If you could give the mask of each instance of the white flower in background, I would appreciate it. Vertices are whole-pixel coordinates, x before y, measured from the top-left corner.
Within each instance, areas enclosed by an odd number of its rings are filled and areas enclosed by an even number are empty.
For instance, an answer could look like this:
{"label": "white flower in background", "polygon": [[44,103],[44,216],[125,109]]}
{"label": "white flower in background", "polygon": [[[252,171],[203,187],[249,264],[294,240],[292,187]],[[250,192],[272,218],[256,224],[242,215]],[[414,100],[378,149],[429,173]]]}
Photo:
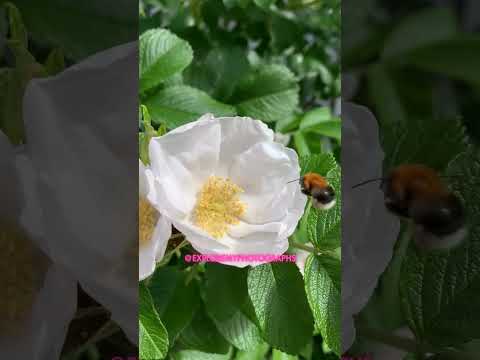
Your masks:
{"label": "white flower in background", "polygon": [[378,124],[373,116],[366,108],[349,103],[342,103],[342,135],[343,139],[342,152],[342,167],[344,175],[342,225],[342,339],[343,353],[349,349],[355,338],[353,315],[357,314],[367,303],[375,288],[379,277],[383,272],[391,259],[395,242],[400,228],[399,220],[385,210],[383,194],[377,182],[352,190],[353,185],[367,179],[382,176],[382,164],[384,155],[379,142]]}
{"label": "white flower in background", "polygon": [[2,291],[0,302],[0,345],[2,358],[44,360],[59,359],[69,325],[75,314],[77,297],[77,284],[62,267],[51,262],[35,245],[45,240],[39,227],[34,233],[29,233],[24,226],[25,222],[34,221],[29,215],[39,216],[39,210],[24,186],[30,179],[30,169],[25,157],[20,152],[13,149],[5,135],[0,132],[0,197],[2,201],[2,208],[0,212],[0,287]]}
{"label": "white flower in background", "polygon": [[36,181],[32,185],[32,192],[36,192],[42,209],[42,217],[38,220],[43,226],[46,242],[41,248],[53,261],[62,265],[76,278],[86,292],[111,312],[113,320],[119,324],[133,343],[138,343],[138,209],[138,175],[137,168],[138,154],[126,145],[137,131],[137,88],[131,84],[137,84],[138,58],[138,44],[134,42],[105,51],[73,66],[55,77],[30,81],[26,90],[23,107],[23,111],[26,134],[26,154],[30,158]]}
{"label": "white flower in background", "polygon": [[[181,231],[196,250],[203,254],[251,255],[256,254],[282,255],[288,248],[288,238],[293,232],[303,213],[307,198],[301,193],[298,183],[287,184],[288,181],[298,179],[300,171],[297,153],[274,141],[273,131],[260,121],[241,117],[214,118],[212,114],[206,114],[198,120],[180,127],[163,136],[151,139],[149,149],[151,168],[155,177],[155,197],[151,203]],[[235,266],[258,265],[260,262],[224,262]]]}
{"label": "white flower in background", "polygon": [[[303,277],[304,275],[305,266],[307,258],[311,255],[311,253],[305,250],[300,249],[296,249],[295,251],[296,259],[295,263],[302,275]],[[311,243],[306,243],[309,244]]]}
{"label": "white flower in background", "polygon": [[142,280],[149,276],[154,272],[156,263],[163,258],[171,233],[171,225],[151,204],[150,197],[155,198],[154,189],[152,185],[153,175],[150,169],[146,168],[139,159],[139,253],[139,279]]}

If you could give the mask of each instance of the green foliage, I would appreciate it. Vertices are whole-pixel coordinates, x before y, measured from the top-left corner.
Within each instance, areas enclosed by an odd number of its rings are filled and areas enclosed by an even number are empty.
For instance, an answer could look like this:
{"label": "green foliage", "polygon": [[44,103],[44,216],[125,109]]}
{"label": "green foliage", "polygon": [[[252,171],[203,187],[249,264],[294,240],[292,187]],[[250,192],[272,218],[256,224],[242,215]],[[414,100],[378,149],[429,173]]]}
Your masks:
{"label": "green foliage", "polygon": [[149,290],[142,284],[140,284],[139,289],[139,338],[140,358],[142,359],[165,358],[168,348],[168,337],[167,332],[161,321],[155,308]]}
{"label": "green foliage", "polygon": [[337,354],[341,354],[341,264],[339,259],[323,256],[316,256],[312,254],[307,260],[305,267],[305,286],[308,300],[312,309],[315,322],[315,326],[319,329],[326,344]]}
{"label": "green foliage", "polygon": [[248,291],[254,307],[264,339],[275,348],[279,349],[286,353],[293,354],[299,353],[309,340],[313,331],[313,320],[312,313],[308,304],[301,275],[295,265],[290,263],[272,263],[255,267],[250,270],[248,277]]}

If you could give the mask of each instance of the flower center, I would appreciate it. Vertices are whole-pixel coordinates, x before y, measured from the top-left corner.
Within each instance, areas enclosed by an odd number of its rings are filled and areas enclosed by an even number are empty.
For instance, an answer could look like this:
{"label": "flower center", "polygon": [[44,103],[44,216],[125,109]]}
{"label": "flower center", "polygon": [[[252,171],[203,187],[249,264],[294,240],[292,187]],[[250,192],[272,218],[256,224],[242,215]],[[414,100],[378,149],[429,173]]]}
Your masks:
{"label": "flower center", "polygon": [[143,197],[139,197],[139,242],[140,247],[144,246],[149,243],[155,230],[155,226],[158,221],[159,217],[159,213],[150,203],[150,202]]}
{"label": "flower center", "polygon": [[2,290],[2,295],[0,298],[0,330],[7,330],[15,326],[20,319],[32,308],[36,292],[39,288],[37,279],[38,269],[34,264],[36,259],[36,251],[32,244],[22,231],[18,227],[2,223],[0,226],[0,287]]}
{"label": "flower center", "polygon": [[245,213],[246,205],[240,200],[239,195],[244,190],[229,179],[214,176],[210,176],[200,191],[196,205],[193,212],[194,222],[197,226],[204,230],[216,239],[223,237],[227,232],[229,227],[239,223],[239,218]]}

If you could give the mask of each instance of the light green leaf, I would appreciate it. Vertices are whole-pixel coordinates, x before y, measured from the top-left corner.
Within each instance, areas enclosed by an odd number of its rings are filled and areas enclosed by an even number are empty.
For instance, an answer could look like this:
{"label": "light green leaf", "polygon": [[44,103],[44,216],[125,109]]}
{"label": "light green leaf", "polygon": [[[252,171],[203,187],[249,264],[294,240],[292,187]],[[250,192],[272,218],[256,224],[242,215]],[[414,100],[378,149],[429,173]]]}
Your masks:
{"label": "light green leaf", "polygon": [[480,337],[480,330],[478,326],[480,322],[480,214],[478,206],[480,202],[480,194],[478,190],[478,179],[480,175],[480,157],[478,152],[471,151],[460,155],[449,165],[447,175],[456,175],[461,174],[463,176],[450,179],[452,188],[466,206],[468,238],[459,246],[448,251],[424,253],[418,250],[411,244],[402,268],[400,287],[404,312],[410,327],[420,341],[426,341],[433,345],[442,346],[458,345]]}
{"label": "light green leaf", "polygon": [[227,354],[220,354],[208,353],[195,350],[185,350],[173,353],[171,357],[174,360],[231,360],[232,348]]}
{"label": "light green leaf", "polygon": [[297,106],[299,101],[299,88],[297,84],[297,80],[292,72],[286,67],[279,65],[270,65],[261,67],[240,82],[232,98],[235,99],[238,113],[243,116],[247,116],[267,122],[274,122],[291,115]]}
{"label": "light green leaf", "polygon": [[23,22],[22,17],[18,9],[14,4],[10,2],[5,2],[4,7],[6,8],[9,21],[10,34],[9,39],[18,42],[23,48],[28,49],[28,34]]}
{"label": "light green leaf", "polygon": [[289,354],[298,354],[307,344],[313,335],[313,317],[307,301],[302,277],[297,267],[291,263],[271,263],[254,267],[249,271],[248,280],[248,290],[259,322],[263,337],[270,345]]}
{"label": "light green leaf", "polygon": [[218,102],[205,93],[197,89],[187,86],[173,86],[159,91],[146,99],[144,103],[147,105],[154,123],[158,124],[164,122],[170,130],[197,119],[202,115],[206,113],[212,113],[217,116],[228,116],[235,115],[235,109],[228,105]]}
{"label": "light green leaf", "polygon": [[248,350],[253,348],[258,345],[261,341],[260,333],[254,322],[256,322],[255,313],[248,294],[247,281],[248,272],[246,268],[243,269],[210,263],[206,267],[206,276],[207,280],[205,294],[205,302],[207,311],[209,315],[213,320],[221,334],[232,344],[237,348],[243,350]]}
{"label": "light green leaf", "polygon": [[193,58],[193,51],[188,43],[175,35],[166,29],[153,29],[143,33],[140,37],[140,42],[139,55],[140,59],[139,64],[140,91],[143,92],[156,86],[171,76],[183,70],[189,65]]}
{"label": "light green leaf", "polygon": [[61,72],[65,69],[65,60],[63,51],[59,48],[56,48],[51,51],[46,60],[44,66],[46,71],[48,75],[55,75]]}
{"label": "light green leaf", "polygon": [[298,360],[298,356],[290,355],[280,351],[281,350],[273,349],[272,354],[272,360]]}
{"label": "light green leaf", "polygon": [[337,248],[341,245],[341,172],[339,167],[336,166],[326,174],[329,183],[335,190],[336,203],[330,210],[318,210],[311,207],[307,217],[307,229],[309,241],[321,250],[329,250]]}
{"label": "light green leaf", "polygon": [[300,158],[301,175],[310,172],[315,172],[323,176],[327,176],[327,175],[331,170],[336,168],[337,166],[334,156],[331,154],[316,154],[309,156],[304,156]]}
{"label": "light green leaf", "polygon": [[269,351],[269,345],[265,343],[261,343],[257,345],[255,349],[247,351],[238,351],[235,357],[235,360],[265,360],[267,352]]}
{"label": "light green leaf", "polygon": [[164,359],[168,351],[168,345],[169,345],[167,332],[161,321],[157,312],[155,309],[150,293],[144,284],[140,282],[139,289],[139,347],[140,359]]}
{"label": "light green leaf", "polygon": [[305,270],[305,286],[308,300],[313,312],[316,327],[320,329],[322,337],[330,349],[338,355],[341,355],[341,299],[340,295],[341,289],[341,268],[340,261],[326,256],[319,257],[312,254],[306,261]]}
{"label": "light green leaf", "polygon": [[293,134],[293,139],[295,147],[295,148],[300,156],[303,157],[311,155],[311,151],[308,144],[304,134],[301,132],[297,132]]}
{"label": "light green leaf", "polygon": [[312,132],[340,140],[341,138],[341,122],[339,118],[331,115],[330,108],[324,107],[312,110],[306,113],[303,117],[300,124],[300,129],[305,132]]}
{"label": "light green leaf", "polygon": [[268,9],[277,1],[275,0],[254,0],[255,4],[260,7],[264,9]]}

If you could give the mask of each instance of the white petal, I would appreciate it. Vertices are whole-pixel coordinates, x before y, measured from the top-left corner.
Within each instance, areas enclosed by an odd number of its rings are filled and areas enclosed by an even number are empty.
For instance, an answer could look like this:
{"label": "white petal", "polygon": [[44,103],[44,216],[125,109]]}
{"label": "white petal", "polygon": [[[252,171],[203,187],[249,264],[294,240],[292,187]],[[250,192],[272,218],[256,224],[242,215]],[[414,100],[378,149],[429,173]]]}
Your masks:
{"label": "white petal", "polygon": [[196,201],[196,194],[205,181],[214,171],[217,166],[220,146],[220,126],[218,122],[204,121],[198,124],[194,123],[186,124],[190,127],[187,131],[181,127],[161,137],[151,139],[149,147],[151,166],[156,182],[157,199],[153,201],[153,205],[163,214],[168,214],[176,216],[184,216],[192,210]]}
{"label": "white petal", "polygon": [[241,199],[247,204],[246,214],[242,217],[246,222],[259,224],[283,219],[288,213],[288,209],[295,199],[296,193],[300,191],[298,184],[286,184],[291,180],[299,177],[300,171],[296,154],[293,150],[286,148],[282,144],[262,142],[255,145],[248,150],[234,158],[229,174],[230,178],[246,192],[241,195]]}
{"label": "white petal", "polygon": [[[125,147],[132,135],[131,129],[117,123],[127,123],[138,114],[133,105],[138,90],[129,86],[135,81],[132,69],[138,68],[137,45],[131,44],[125,47],[116,48],[98,55],[53,78],[32,80],[25,92],[23,111],[27,138],[27,150],[37,176],[38,200],[42,207],[43,229],[48,244],[47,249],[50,258],[70,271],[90,295],[111,311],[132,341],[138,342],[138,280],[136,276],[138,253],[135,254],[135,262],[125,260],[126,253],[136,244],[138,224],[137,209],[130,206],[138,200],[138,193],[130,191],[138,186],[136,167],[137,154],[133,154]],[[134,279],[129,278],[133,273]]]}
{"label": "white petal", "polygon": [[33,305],[31,313],[23,325],[23,329],[21,334],[17,334],[13,337],[0,336],[0,346],[2,349],[2,357],[6,359],[22,359],[43,360],[58,359],[60,356],[69,325],[75,314],[77,303],[77,283],[68,276],[66,270],[56,265],[51,265],[46,273],[43,286],[37,295]]}
{"label": "white petal", "polygon": [[158,263],[163,257],[172,231],[170,222],[164,217],[160,216],[159,220],[156,226],[150,242],[144,246],[139,248],[139,277],[140,281],[148,277],[154,272],[157,261]]}
{"label": "white petal", "polygon": [[273,131],[264,123],[260,121],[245,117],[222,117],[217,119],[221,126],[221,143],[219,163],[219,167],[216,171],[217,176],[226,176],[231,163],[237,155],[244,152],[256,144],[262,142],[272,142],[274,137]]}

